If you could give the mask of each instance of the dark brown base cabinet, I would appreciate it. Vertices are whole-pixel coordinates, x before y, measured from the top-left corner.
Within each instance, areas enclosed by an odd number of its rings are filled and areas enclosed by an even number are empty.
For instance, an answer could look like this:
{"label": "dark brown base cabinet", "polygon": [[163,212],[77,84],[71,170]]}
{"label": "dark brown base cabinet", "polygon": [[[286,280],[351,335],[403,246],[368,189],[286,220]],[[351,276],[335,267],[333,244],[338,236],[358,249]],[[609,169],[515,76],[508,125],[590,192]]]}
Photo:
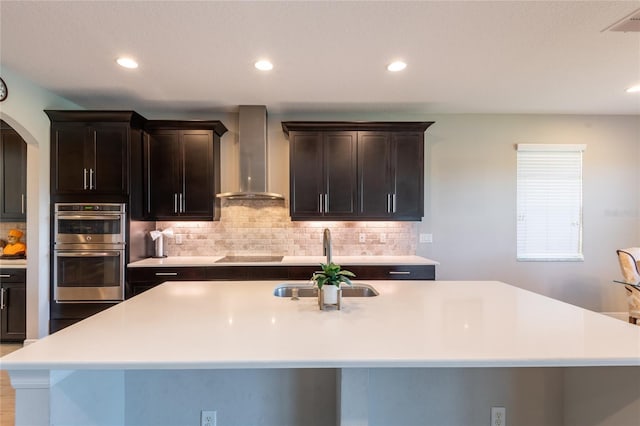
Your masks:
{"label": "dark brown base cabinet", "polygon": [[424,213],[424,132],[434,122],[282,122],[282,127],[290,140],[290,211],[292,220],[385,220],[420,221]]}
{"label": "dark brown base cabinet", "polygon": [[[128,268],[128,276],[125,297],[130,298],[156,286],[166,281],[209,281],[232,280],[242,281],[289,280],[308,280],[318,270],[320,266],[284,266],[271,265],[267,266],[221,266],[199,267],[138,267]],[[435,265],[344,265],[343,268],[354,272],[357,277],[354,281],[371,280],[435,280]]]}
{"label": "dark brown base cabinet", "polygon": [[49,332],[54,333],[66,327],[74,324],[102,311],[116,305],[116,303],[58,303],[52,300],[50,303],[50,311]]}
{"label": "dark brown base cabinet", "polygon": [[143,156],[144,160],[145,220],[218,220],[220,212],[220,201],[215,197],[220,191],[220,137],[228,130],[220,121],[196,122],[164,121],[148,121],[145,126],[146,131]]}
{"label": "dark brown base cabinet", "polygon": [[26,336],[26,269],[6,269],[4,268],[0,270],[0,341],[5,342],[20,342],[25,340]]}
{"label": "dark brown base cabinet", "polygon": [[0,218],[0,222],[22,222],[26,221],[26,204],[27,148],[26,143],[18,133],[2,120],[0,120]]}

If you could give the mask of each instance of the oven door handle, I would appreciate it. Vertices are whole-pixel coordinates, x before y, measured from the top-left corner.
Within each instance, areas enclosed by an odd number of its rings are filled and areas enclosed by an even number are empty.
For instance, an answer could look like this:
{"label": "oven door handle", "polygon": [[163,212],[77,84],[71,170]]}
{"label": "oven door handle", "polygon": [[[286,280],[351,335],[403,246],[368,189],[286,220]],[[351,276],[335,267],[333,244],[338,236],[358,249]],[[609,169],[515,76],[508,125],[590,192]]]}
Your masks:
{"label": "oven door handle", "polygon": [[121,214],[105,215],[58,215],[57,218],[59,220],[109,220],[118,219],[123,216]]}
{"label": "oven door handle", "polygon": [[57,257],[119,257],[122,253],[119,251],[106,251],[104,252],[59,252],[54,255]]}

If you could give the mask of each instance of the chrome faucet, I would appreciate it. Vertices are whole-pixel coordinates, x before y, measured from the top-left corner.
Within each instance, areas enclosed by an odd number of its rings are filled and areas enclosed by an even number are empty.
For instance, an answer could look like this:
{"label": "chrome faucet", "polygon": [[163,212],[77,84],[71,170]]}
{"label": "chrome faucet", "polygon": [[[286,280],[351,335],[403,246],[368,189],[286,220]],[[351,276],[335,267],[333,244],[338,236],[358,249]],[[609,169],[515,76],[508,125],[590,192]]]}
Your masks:
{"label": "chrome faucet", "polygon": [[331,234],[329,229],[325,227],[323,234],[323,255],[326,255],[327,259],[326,262],[327,264],[331,263],[332,259],[331,238]]}

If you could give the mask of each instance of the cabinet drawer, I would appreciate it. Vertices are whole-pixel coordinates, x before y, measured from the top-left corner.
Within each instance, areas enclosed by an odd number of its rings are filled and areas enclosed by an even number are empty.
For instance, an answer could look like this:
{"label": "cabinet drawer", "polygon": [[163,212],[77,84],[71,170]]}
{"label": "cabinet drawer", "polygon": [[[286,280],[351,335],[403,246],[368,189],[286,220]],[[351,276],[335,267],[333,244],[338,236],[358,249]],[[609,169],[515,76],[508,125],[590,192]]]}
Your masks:
{"label": "cabinet drawer", "polygon": [[350,265],[346,265],[342,268],[353,272],[356,276],[355,280],[369,279],[378,280],[435,280],[435,265]]}
{"label": "cabinet drawer", "polygon": [[280,266],[220,266],[218,267],[211,267],[207,268],[206,280],[286,280],[288,277],[288,268]]}
{"label": "cabinet drawer", "polygon": [[314,273],[321,270],[320,264],[316,266],[293,266],[289,267],[289,274],[288,278],[292,280],[310,280]]}
{"label": "cabinet drawer", "polygon": [[206,279],[205,267],[180,267],[168,268],[163,267],[161,268],[128,268],[128,282],[159,283],[169,281],[179,281],[202,280]]}
{"label": "cabinet drawer", "polygon": [[8,269],[4,268],[0,270],[0,283],[26,283],[26,269]]}

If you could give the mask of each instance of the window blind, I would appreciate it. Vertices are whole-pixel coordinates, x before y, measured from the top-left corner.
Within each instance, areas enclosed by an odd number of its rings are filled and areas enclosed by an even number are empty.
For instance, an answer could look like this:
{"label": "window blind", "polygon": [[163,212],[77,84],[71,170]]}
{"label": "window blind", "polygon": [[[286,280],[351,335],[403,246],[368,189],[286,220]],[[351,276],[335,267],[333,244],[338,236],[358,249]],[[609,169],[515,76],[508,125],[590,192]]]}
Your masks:
{"label": "window blind", "polygon": [[582,155],[586,145],[517,144],[517,259],[536,261],[576,261],[583,260],[582,245]]}

